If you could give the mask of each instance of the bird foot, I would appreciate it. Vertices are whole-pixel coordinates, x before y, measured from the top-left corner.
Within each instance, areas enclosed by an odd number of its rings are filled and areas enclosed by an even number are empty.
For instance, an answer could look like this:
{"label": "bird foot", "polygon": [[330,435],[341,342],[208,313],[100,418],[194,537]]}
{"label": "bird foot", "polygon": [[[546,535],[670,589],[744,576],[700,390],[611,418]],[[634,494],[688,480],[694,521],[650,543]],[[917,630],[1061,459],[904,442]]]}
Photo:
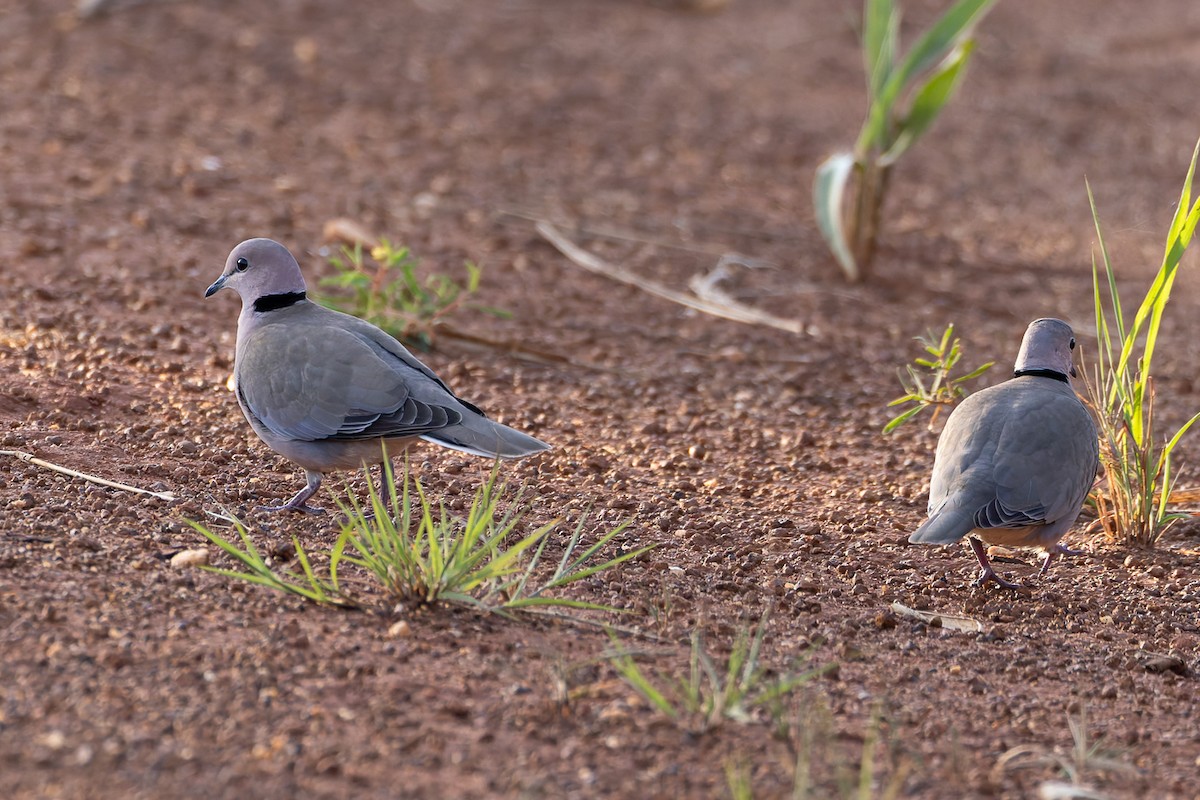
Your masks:
{"label": "bird foot", "polygon": [[283,511],[293,511],[311,515],[325,513],[323,508],[308,505],[307,501],[314,495],[320,486],[322,478],[322,474],[306,470],[307,485],[284,504],[273,506],[259,506],[260,509],[272,512]]}
{"label": "bird foot", "polygon": [[990,581],[995,583],[1002,588],[1025,593],[1030,592],[1029,588],[1021,584],[1009,581],[1001,577],[990,566],[981,570],[980,574],[973,583],[974,586],[982,586]]}
{"label": "bird foot", "polygon": [[977,559],[982,571],[972,585],[982,586],[991,581],[1003,588],[1029,594],[1029,589],[1023,585],[1012,582],[1000,577],[991,566],[982,542],[974,536],[969,536],[967,540]]}
{"label": "bird foot", "polygon": [[1046,549],[1044,559],[1041,567],[1039,571],[1039,577],[1044,576],[1048,570],[1051,564],[1057,557],[1065,555],[1072,556],[1077,556],[1086,555],[1085,551],[1070,549],[1057,542],[1053,547]]}

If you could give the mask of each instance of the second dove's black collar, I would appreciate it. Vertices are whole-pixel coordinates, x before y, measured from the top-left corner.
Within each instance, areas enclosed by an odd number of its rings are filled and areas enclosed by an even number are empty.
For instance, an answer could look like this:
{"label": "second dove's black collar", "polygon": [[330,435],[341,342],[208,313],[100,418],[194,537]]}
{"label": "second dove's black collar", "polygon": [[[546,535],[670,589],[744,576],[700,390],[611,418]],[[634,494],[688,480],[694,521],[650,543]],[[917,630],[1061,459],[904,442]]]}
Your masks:
{"label": "second dove's black collar", "polygon": [[298,302],[306,299],[306,292],[291,292],[287,293],[265,295],[260,297],[255,300],[253,306],[254,311],[260,313],[272,311],[288,307]]}
{"label": "second dove's black collar", "polygon": [[[1049,378],[1060,381],[1069,385],[1069,379],[1067,375],[1055,369],[1040,369],[1018,370],[1014,372],[1014,377],[1032,376]],[[255,307],[257,308],[257,302]]]}

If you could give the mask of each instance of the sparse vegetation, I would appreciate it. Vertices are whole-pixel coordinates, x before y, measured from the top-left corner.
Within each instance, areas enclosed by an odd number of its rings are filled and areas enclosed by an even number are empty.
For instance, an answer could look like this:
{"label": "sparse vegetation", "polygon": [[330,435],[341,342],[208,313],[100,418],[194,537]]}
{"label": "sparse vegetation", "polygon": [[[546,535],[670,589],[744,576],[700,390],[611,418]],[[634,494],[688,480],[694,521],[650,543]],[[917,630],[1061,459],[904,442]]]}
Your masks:
{"label": "sparse vegetation", "polygon": [[1000,784],[1005,773],[1011,770],[1050,767],[1057,768],[1070,783],[1047,782],[1042,785],[1041,796],[1064,798],[1105,798],[1088,783],[1095,781],[1097,776],[1107,774],[1134,774],[1137,770],[1132,764],[1122,759],[1119,751],[1105,747],[1102,739],[1089,738],[1086,705],[1081,704],[1077,718],[1068,714],[1068,722],[1073,744],[1067,753],[1037,745],[1017,745],[1000,756],[993,770],[993,782]]}
{"label": "sparse vegetation", "polygon": [[636,663],[634,655],[627,651],[611,633],[616,651],[609,659],[621,677],[659,711],[686,728],[700,732],[709,730],[728,720],[743,723],[754,721],[756,711],[763,710],[777,716],[780,712],[779,702],[799,687],[831,668],[825,665],[769,677],[760,659],[769,612],[765,612],[754,633],[744,628],[739,630],[724,669],[719,669],[705,646],[702,633],[698,630],[692,631],[689,667],[687,676],[674,678],[660,675],[658,681],[651,680]]}
{"label": "sparse vegetation", "polygon": [[974,43],[970,33],[996,0],[959,0],[926,30],[902,59],[899,46],[900,8],[896,0],[865,0],[862,30],[862,45],[868,93],[868,115],[852,152],[837,152],[819,165],[814,182],[814,203],[819,230],[849,280],[858,281],[869,271],[875,252],[891,168],[913,143],[927,131],[954,94],[963,77]]}
{"label": "sparse vegetation", "polygon": [[[1105,488],[1094,491],[1092,497],[1105,533],[1113,541],[1153,545],[1174,522],[1188,515],[1169,509],[1174,481],[1172,452],[1200,415],[1192,416],[1168,440],[1156,431],[1154,413],[1156,397],[1151,368],[1162,318],[1183,255],[1193,238],[1200,216],[1200,198],[1192,199],[1191,188],[1200,146],[1198,142],[1185,180],[1181,197],[1169,227],[1162,264],[1130,325],[1124,319],[1114,273],[1090,186],[1088,191],[1103,268],[1103,277],[1093,254],[1093,285],[1098,345],[1093,379],[1088,382],[1089,399],[1096,413],[1100,437],[1100,454],[1106,480]],[[1103,303],[1106,288],[1108,306]]]}
{"label": "sparse vegetation", "polygon": [[[320,285],[334,289],[336,293],[320,296],[321,302],[339,310],[367,320],[408,344],[424,349],[432,346],[437,328],[447,315],[461,307],[466,299],[478,290],[482,270],[471,262],[466,263],[466,281],[462,282],[442,273],[419,274],[420,261],[407,249],[383,239],[366,253],[361,243],[341,248],[340,252],[329,259],[338,272],[321,280]],[[500,310],[480,307],[483,312],[502,315]]]}
{"label": "sparse vegetation", "polygon": [[[890,800],[899,796],[913,767],[912,761],[903,753],[895,736],[889,739],[885,734],[886,725],[881,702],[874,703],[857,762],[845,752],[835,752],[832,747],[831,722],[829,713],[823,701],[816,699],[804,706],[800,719],[792,728],[788,743],[794,754],[792,800],[806,800],[817,797],[837,797],[846,800]],[[891,767],[880,784],[881,747]]]}
{"label": "sparse vegetation", "polygon": [[[885,737],[886,727],[881,703],[875,703],[863,737],[861,750],[856,760],[853,752],[839,746],[832,729],[832,719],[822,696],[804,696],[797,722],[778,731],[778,738],[785,740],[792,755],[793,767],[789,796],[794,800],[809,800],[813,798],[840,798],[844,800],[891,800],[901,795],[914,763],[904,752],[896,736]],[[750,798],[754,796],[754,763],[742,755],[727,761],[725,765],[726,782],[731,798]],[[881,747],[886,748],[881,759]],[[880,769],[881,762],[889,766]]]}
{"label": "sparse vegetation", "polygon": [[[566,544],[558,564],[548,578],[541,578],[539,569],[550,534],[560,526],[555,520],[521,536],[518,532],[523,520],[518,497],[501,513],[504,485],[498,485],[496,471],[478,489],[465,518],[454,517],[443,505],[434,510],[418,479],[405,472],[399,489],[392,471],[388,467],[383,492],[370,488],[368,509],[354,501],[341,509],[347,518],[334,548],[320,560],[328,565],[319,570],[296,538],[292,540],[300,570],[278,567],[255,547],[243,523],[232,518],[241,546],[195,521],[191,526],[235,559],[242,569],[209,568],[214,572],[294,594],[320,604],[387,611],[399,603],[422,604],[457,603],[507,615],[519,610],[543,606],[577,609],[615,610],[599,604],[553,595],[556,591],[636,557],[654,547],[650,544],[601,561],[597,557],[628,524],[613,528],[584,549],[580,544],[587,516],[580,520]],[[347,565],[358,569],[347,578]]]}
{"label": "sparse vegetation", "polygon": [[[954,325],[950,323],[939,338],[931,332],[916,338],[929,357],[917,357],[911,365],[906,365],[907,379],[901,374],[900,380],[906,394],[890,402],[887,406],[892,407],[911,403],[915,404],[890,420],[884,428],[882,433],[887,434],[909,421],[926,409],[931,407],[935,410],[928,424],[932,427],[942,407],[952,406],[966,394],[962,384],[980,376],[993,366],[994,362],[988,362],[961,376],[952,376],[952,372],[962,357],[961,342],[954,334]],[[922,371],[926,372],[926,378],[922,378]]]}

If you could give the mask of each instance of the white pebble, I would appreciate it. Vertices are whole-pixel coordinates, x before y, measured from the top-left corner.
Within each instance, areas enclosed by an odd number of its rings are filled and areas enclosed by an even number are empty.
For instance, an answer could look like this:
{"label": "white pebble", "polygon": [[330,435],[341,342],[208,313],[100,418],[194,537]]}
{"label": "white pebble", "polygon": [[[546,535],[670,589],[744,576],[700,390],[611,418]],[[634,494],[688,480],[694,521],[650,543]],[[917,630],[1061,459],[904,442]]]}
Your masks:
{"label": "white pebble", "polygon": [[209,551],[206,549],[192,549],[178,552],[171,558],[170,563],[172,568],[179,569],[194,567],[205,566],[209,564]]}

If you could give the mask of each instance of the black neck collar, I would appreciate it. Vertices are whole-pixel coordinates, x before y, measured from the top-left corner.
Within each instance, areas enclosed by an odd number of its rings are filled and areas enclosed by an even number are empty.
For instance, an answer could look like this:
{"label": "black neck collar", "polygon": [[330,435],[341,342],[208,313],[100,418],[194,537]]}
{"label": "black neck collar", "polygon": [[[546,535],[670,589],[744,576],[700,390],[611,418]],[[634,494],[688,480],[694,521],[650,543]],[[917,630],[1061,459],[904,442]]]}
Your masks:
{"label": "black neck collar", "polygon": [[254,301],[253,307],[254,311],[260,313],[272,311],[288,307],[298,302],[306,299],[306,293],[302,291],[267,295],[260,297]]}
{"label": "black neck collar", "polygon": [[1049,378],[1069,384],[1069,379],[1067,375],[1056,370],[1043,368],[1042,369],[1015,370],[1014,377],[1032,376]]}

